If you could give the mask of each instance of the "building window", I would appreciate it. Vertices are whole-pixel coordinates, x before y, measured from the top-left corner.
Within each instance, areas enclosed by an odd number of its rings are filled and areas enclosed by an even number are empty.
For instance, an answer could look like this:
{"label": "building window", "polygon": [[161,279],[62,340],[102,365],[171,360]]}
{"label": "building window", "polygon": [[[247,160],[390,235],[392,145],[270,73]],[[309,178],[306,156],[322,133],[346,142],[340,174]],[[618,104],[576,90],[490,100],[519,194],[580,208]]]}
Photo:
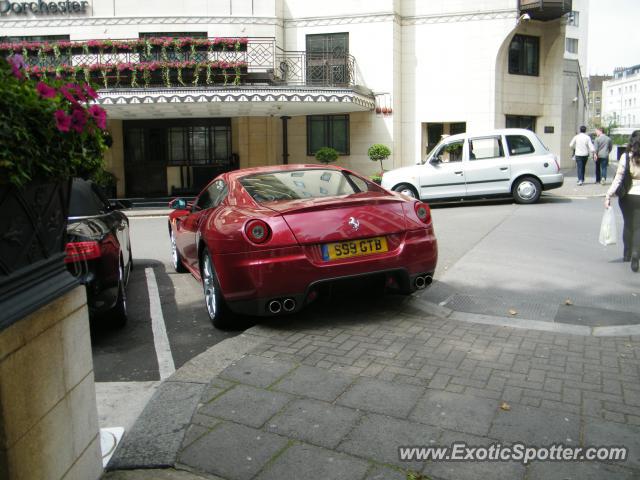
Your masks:
{"label": "building window", "polygon": [[579,12],[577,11],[572,11],[569,15],[567,21],[567,25],[578,27],[579,25]]}
{"label": "building window", "polygon": [[578,39],[572,38],[566,38],[565,41],[565,50],[567,53],[576,54],[578,53]]}
{"label": "building window", "polygon": [[506,115],[506,128],[523,128],[535,132],[536,124],[536,117],[534,116],[510,115]]}
{"label": "building window", "polygon": [[539,76],[539,37],[520,35],[515,35],[511,42],[509,49],[509,74]]}
{"label": "building window", "polygon": [[212,165],[225,166],[229,164],[231,153],[231,128],[229,119],[195,119],[188,121],[127,121],[124,126],[125,142],[125,156],[127,162],[158,162],[170,165]]}
{"label": "building window", "polygon": [[348,84],[350,79],[348,65],[349,41],[349,33],[332,33],[330,34],[318,34],[306,35],[306,57],[307,83],[319,85],[335,85]]}
{"label": "building window", "polygon": [[330,147],[335,149],[342,155],[349,155],[349,115],[314,115],[312,116],[307,116],[307,155],[314,156],[318,149],[325,147]]}

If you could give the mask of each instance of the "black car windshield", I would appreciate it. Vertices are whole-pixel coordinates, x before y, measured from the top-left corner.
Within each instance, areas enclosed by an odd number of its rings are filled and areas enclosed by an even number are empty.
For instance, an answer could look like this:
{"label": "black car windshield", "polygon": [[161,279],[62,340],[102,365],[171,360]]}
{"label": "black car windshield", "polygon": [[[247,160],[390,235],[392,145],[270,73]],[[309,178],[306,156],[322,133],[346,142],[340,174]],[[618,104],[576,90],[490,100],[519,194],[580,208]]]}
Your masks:
{"label": "black car windshield", "polygon": [[353,194],[359,191],[343,172],[334,170],[322,169],[304,169],[252,174],[241,178],[239,181],[254,200],[260,203],[268,202],[341,196]]}
{"label": "black car windshield", "polygon": [[108,201],[97,185],[89,181],[76,178],[73,180],[69,205],[69,217],[95,216],[104,213],[108,208]]}

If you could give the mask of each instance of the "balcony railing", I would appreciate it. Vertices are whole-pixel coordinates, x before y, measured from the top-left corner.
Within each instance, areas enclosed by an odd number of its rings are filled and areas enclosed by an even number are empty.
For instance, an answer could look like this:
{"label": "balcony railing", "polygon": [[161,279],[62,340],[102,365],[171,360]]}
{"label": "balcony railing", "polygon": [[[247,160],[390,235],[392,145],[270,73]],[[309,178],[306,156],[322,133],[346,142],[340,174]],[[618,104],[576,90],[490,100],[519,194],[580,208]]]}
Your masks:
{"label": "balcony railing", "polygon": [[4,43],[0,44],[0,55],[21,54],[27,64],[29,75],[37,77],[49,77],[56,76],[95,83],[103,89],[124,88],[233,86],[244,85],[326,87],[353,87],[358,85],[356,62],[352,55],[341,53],[309,53],[302,51],[286,51],[276,46],[274,38],[188,39],[150,38],[151,39],[70,41]]}
{"label": "balcony railing", "polygon": [[520,14],[527,14],[534,20],[547,21],[557,19],[572,11],[572,0],[519,0],[519,8]]}

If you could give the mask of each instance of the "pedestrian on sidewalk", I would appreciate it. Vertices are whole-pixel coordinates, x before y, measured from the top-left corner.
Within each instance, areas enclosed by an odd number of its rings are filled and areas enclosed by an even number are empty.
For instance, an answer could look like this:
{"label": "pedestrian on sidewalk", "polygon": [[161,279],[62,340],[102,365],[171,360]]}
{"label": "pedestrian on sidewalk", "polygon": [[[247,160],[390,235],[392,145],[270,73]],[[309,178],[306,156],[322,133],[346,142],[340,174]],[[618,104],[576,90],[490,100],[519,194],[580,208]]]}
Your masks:
{"label": "pedestrian on sidewalk", "polygon": [[622,212],[624,224],[623,231],[623,261],[631,261],[631,270],[638,273],[640,258],[640,130],[635,130],[630,137],[626,152],[621,157],[615,177],[605,197],[605,208],[610,208],[610,197],[616,194],[619,198],[619,204]]}
{"label": "pedestrian on sidewalk", "polygon": [[570,148],[574,149],[574,155],[576,160],[577,168],[578,185],[580,186],[584,184],[586,165],[588,158],[594,154],[595,149],[590,137],[586,133],[586,126],[583,125],[579,127],[580,133],[573,137],[570,143]]}
{"label": "pedestrian on sidewalk", "polygon": [[596,183],[600,183],[603,185],[606,183],[609,157],[609,156],[613,146],[611,138],[604,133],[601,127],[595,129],[597,135],[594,144],[595,152],[594,156],[595,164],[595,179]]}

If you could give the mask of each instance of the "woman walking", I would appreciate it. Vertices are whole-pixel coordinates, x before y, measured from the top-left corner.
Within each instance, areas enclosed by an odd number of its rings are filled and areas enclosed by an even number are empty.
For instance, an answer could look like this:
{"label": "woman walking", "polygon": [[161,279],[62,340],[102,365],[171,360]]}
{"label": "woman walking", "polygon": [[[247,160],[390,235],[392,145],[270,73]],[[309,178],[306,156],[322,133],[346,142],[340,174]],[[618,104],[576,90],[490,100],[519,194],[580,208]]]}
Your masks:
{"label": "woman walking", "polygon": [[624,223],[623,232],[623,261],[631,261],[631,270],[638,273],[640,258],[640,130],[635,130],[629,140],[626,153],[621,156],[615,177],[605,197],[605,207],[610,208],[610,198],[614,195],[618,195]]}

